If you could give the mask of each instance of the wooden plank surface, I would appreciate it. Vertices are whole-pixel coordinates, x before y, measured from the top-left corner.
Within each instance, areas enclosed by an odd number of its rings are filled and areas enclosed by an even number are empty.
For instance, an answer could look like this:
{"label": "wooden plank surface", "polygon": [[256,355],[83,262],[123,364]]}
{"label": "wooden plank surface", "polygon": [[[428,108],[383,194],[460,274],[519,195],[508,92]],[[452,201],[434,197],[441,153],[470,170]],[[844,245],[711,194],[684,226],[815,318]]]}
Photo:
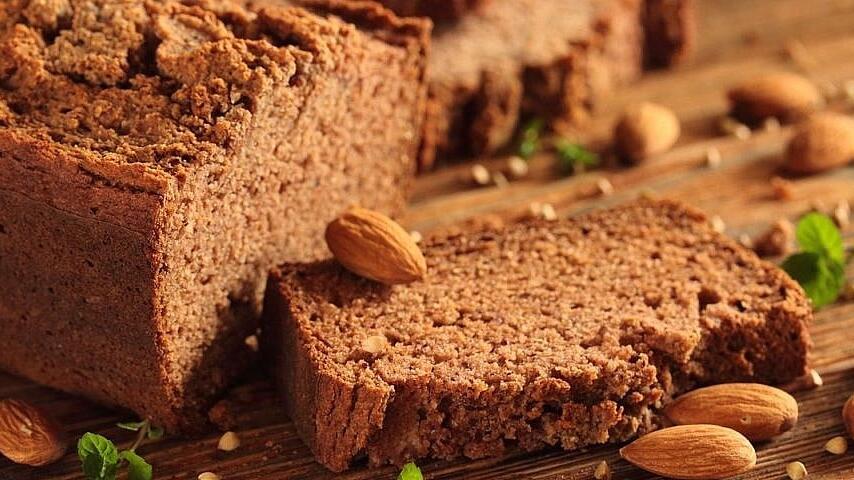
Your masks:
{"label": "wooden plank surface", "polygon": [[[504,188],[472,188],[468,166],[451,167],[419,179],[407,226],[425,232],[487,213],[510,219],[526,215],[532,202],[549,202],[563,215],[629,200],[644,192],[682,199],[724,219],[730,235],[756,234],[780,217],[795,218],[819,202],[828,208],[842,199],[854,203],[854,167],[812,177],[793,178],[795,198],[783,202],[773,198],[769,178],[779,174],[779,159],[789,131],[761,132],[745,141],[719,135],[714,126],[726,107],[722,91],[737,80],[771,69],[801,69],[820,83],[854,80],[854,0],[706,0],[700,2],[701,37],[695,62],[675,72],[653,74],[632,88],[614,94],[582,139],[603,146],[616,113],[628,102],[649,98],[673,107],[685,124],[685,132],[676,149],[645,165],[629,169],[613,164],[583,175],[562,178],[554,169],[554,159],[544,155],[533,160],[531,175]],[[225,479],[394,479],[397,469],[357,469],[335,476],[314,462],[281,409],[269,383],[257,372],[228,394],[243,445],[231,454],[216,451],[217,431],[197,439],[168,439],[142,447],[141,453],[154,465],[157,479],[194,479],[200,472],[213,471]],[[836,457],[822,451],[825,440],[842,433],[840,407],[854,387],[854,303],[840,303],[819,312],[812,333],[815,344],[813,362],[826,381],[822,388],[797,394],[802,414],[796,429],[775,440],[758,446],[759,466],[744,479],[783,479],[785,464],[795,459],[806,463],[814,479],[854,479],[854,453]],[[654,478],[618,460],[614,445],[573,453],[551,450],[534,454],[515,452],[499,458],[477,461],[423,462],[427,479],[589,479],[597,462],[608,459],[618,480]],[[115,422],[132,419],[131,414],[113,411],[0,372],[0,398],[15,395],[53,410],[75,439],[86,430],[101,433],[121,443],[130,443],[134,434],[116,428]],[[71,453],[55,465],[39,469],[20,467],[0,458],[0,480],[81,478],[77,457]],[[704,155],[710,146],[719,149],[724,160],[718,170],[705,167]],[[604,176],[615,186],[615,194],[604,198],[597,193],[596,182]],[[783,51],[797,39],[802,58],[796,63]],[[482,159],[484,164],[499,169],[505,158]],[[854,107],[838,101],[834,108],[850,112]],[[854,231],[846,231],[847,245],[854,245]]]}

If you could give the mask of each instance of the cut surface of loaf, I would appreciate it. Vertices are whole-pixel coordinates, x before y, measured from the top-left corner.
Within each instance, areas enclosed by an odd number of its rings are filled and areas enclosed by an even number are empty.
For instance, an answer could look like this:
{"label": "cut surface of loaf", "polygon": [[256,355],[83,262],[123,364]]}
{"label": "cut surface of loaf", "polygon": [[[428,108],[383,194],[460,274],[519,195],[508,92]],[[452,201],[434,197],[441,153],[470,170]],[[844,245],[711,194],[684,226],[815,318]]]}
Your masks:
{"label": "cut surface of loaf", "polygon": [[710,229],[703,215],[673,202],[642,202],[553,222],[520,223],[496,230],[429,238],[423,247],[429,270],[423,281],[389,288],[353,275],[333,261],[283,266],[271,274],[265,299],[264,344],[289,414],[319,461],[333,470],[345,470],[353,461],[366,455],[370,464],[401,463],[418,457],[486,457],[517,447],[532,450],[555,445],[568,449],[623,440],[658,426],[657,410],[672,396],[698,384],[732,381],[786,382],[805,373],[810,342],[807,327],[813,312],[800,287],[778,268]]}
{"label": "cut surface of loaf", "polygon": [[326,223],[354,201],[391,214],[403,207],[414,170],[426,94],[424,79],[429,25],[420,19],[401,20],[372,2],[300,1],[311,9],[288,6],[249,9],[231,0],[6,2],[0,4],[0,265],[0,367],[44,384],[130,409],[170,431],[199,428],[210,400],[234,379],[252,354],[243,339],[256,331],[266,271],[283,260],[314,260],[327,254],[321,240]]}

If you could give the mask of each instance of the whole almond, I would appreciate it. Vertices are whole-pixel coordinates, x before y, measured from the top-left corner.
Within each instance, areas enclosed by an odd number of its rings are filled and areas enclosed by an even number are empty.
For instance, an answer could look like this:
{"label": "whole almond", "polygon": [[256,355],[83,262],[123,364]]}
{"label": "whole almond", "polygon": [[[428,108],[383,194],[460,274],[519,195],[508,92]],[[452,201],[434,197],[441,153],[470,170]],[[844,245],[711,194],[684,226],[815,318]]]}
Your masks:
{"label": "whole almond", "polygon": [[848,433],[851,438],[854,438],[854,394],[852,394],[845,403],[843,407],[842,414],[844,424]]}
{"label": "whole almond", "polygon": [[327,245],[337,260],[349,270],[361,276],[389,285],[408,283],[421,279],[426,274],[426,262],[418,246],[406,230],[388,217],[375,211],[357,207],[351,209],[340,216],[327,226],[325,234]]}
{"label": "whole almond", "polygon": [[753,441],[767,440],[789,430],[796,424],[798,417],[798,405],[795,399],[785,391],[765,385],[752,383],[730,383],[701,388],[682,395],[665,408],[665,415],[677,425],[700,424],[712,424],[734,429]]}
{"label": "whole almond", "polygon": [[620,450],[621,456],[632,464],[649,472],[669,478],[688,480],[712,480],[728,478],[751,470],[756,465],[756,453],[750,442],[742,435],[736,431],[728,428],[714,425],[685,425],[667,428],[650,433],[636,440]]}
{"label": "whole almond", "polygon": [[663,106],[648,102],[644,102],[628,107],[624,112],[614,129],[614,140],[617,153],[625,159],[633,163],[639,163],[651,156],[669,150],[678,140],[680,133],[680,123],[676,115],[669,109]]}
{"label": "whole almond", "polygon": [[790,172],[800,174],[813,174],[845,166],[854,159],[854,119],[838,113],[820,113],[812,116],[797,126],[787,148],[784,168]]}
{"label": "whole almond", "polygon": [[728,95],[731,104],[733,116],[750,123],[759,123],[765,119],[773,117],[786,122],[790,122],[802,118],[820,107],[823,102],[823,98],[818,88],[810,81],[804,77],[793,73],[778,72],[760,76],[747,81],[730,89]]}
{"label": "whole almond", "polygon": [[13,462],[33,466],[41,466],[55,462],[63,456],[67,448],[67,439],[61,426],[49,415],[43,410],[25,402],[13,399],[0,400],[0,452]]}

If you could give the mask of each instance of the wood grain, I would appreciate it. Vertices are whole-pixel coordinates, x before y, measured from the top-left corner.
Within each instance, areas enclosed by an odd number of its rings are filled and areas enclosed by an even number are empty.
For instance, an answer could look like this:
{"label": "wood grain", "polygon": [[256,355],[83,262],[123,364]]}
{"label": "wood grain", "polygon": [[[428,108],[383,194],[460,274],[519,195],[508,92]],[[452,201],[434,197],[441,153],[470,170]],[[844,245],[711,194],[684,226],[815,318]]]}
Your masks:
{"label": "wood grain", "polygon": [[[639,167],[627,169],[613,162],[601,170],[565,178],[554,169],[554,159],[546,155],[533,159],[531,175],[504,188],[474,188],[469,181],[469,165],[448,168],[419,179],[412,208],[404,220],[409,227],[426,233],[483,214],[494,214],[509,220],[527,215],[531,202],[549,202],[563,215],[629,200],[645,192],[681,199],[724,218],[729,235],[757,234],[779,217],[795,218],[820,202],[826,208],[843,199],[854,203],[854,167],[812,177],[792,178],[796,198],[783,202],[772,198],[769,179],[778,172],[779,159],[789,131],[761,132],[744,141],[716,133],[716,120],[726,111],[723,89],[741,79],[771,69],[805,69],[783,53],[786,45],[797,39],[809,56],[808,74],[820,83],[854,79],[854,0],[755,0],[706,0],[700,2],[701,35],[696,62],[673,73],[654,73],[632,88],[614,94],[582,139],[605,147],[613,119],[625,104],[642,99],[659,101],[673,108],[684,122],[685,133],[675,149]],[[141,453],[154,465],[157,479],[190,479],[205,471],[213,471],[225,479],[394,479],[397,472],[394,468],[371,470],[360,468],[334,476],[315,463],[281,410],[274,391],[262,375],[256,373],[228,394],[243,445],[232,453],[217,452],[218,431],[197,439],[168,439],[142,447]],[[801,460],[816,479],[854,479],[854,453],[836,457],[823,451],[824,441],[843,432],[840,417],[841,406],[854,387],[854,303],[840,303],[819,312],[812,330],[815,347],[813,362],[824,378],[824,387],[797,394],[802,415],[796,428],[778,439],[757,446],[760,464],[744,479],[781,479],[788,461]],[[515,452],[499,458],[477,461],[426,462],[422,465],[428,479],[506,480],[521,478],[548,480],[592,478],[592,470],[600,460],[608,460],[617,479],[654,478],[619,460],[616,447],[608,446],[572,453],[550,450],[534,454]],[[127,445],[134,434],[116,428],[115,422],[133,419],[131,414],[109,409],[0,373],[0,397],[12,396],[27,399],[54,412],[75,438],[87,431],[98,432]],[[18,466],[0,458],[0,480],[67,479],[81,478],[78,459],[73,451],[57,464],[40,469]],[[704,155],[711,146],[720,150],[724,161],[718,170],[705,167]],[[608,198],[597,194],[596,181],[607,177],[617,190]],[[506,159],[481,159],[489,168],[500,169]],[[849,111],[853,106],[838,101],[833,108]],[[846,231],[847,244],[854,244],[854,231]]]}

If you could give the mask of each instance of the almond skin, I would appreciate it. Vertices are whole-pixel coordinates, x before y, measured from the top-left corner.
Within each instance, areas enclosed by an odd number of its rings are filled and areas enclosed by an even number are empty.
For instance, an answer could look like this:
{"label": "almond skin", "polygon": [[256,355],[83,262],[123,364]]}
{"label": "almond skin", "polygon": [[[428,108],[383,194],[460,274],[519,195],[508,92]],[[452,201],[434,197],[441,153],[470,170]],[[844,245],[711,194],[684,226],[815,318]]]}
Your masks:
{"label": "almond skin", "polygon": [[854,394],[852,394],[845,403],[843,407],[842,414],[844,424],[848,433],[851,438],[854,438]]}
{"label": "almond skin", "polygon": [[835,113],[823,113],[814,115],[797,126],[787,148],[784,168],[790,172],[798,174],[814,174],[845,166],[854,159],[854,119],[844,115]]}
{"label": "almond skin", "polygon": [[675,144],[679,137],[681,128],[677,116],[669,109],[663,106],[648,102],[644,102],[628,107],[614,128],[614,137],[615,147],[619,155],[631,163],[639,163],[651,156],[667,151]]}
{"label": "almond skin", "polygon": [[796,74],[783,72],[778,72],[760,76],[747,81],[730,89],[728,95],[731,105],[731,111],[734,116],[746,122],[756,124],[767,118],[774,117],[781,121],[788,122],[799,120],[820,107],[823,103],[823,98],[818,88],[810,81],[804,77]]}
{"label": "almond skin", "polygon": [[409,233],[387,216],[371,210],[356,207],[349,210],[330,223],[326,228],[325,237],[328,247],[338,261],[349,270],[361,276],[389,285],[410,283],[422,279],[426,272],[426,262],[421,251]]}
{"label": "almond skin", "polygon": [[714,425],[685,425],[662,429],[643,436],[620,450],[621,457],[634,465],[649,472],[669,478],[687,480],[712,480],[728,478],[751,470],[756,465],[756,454],[754,448],[744,436],[732,429]]}
{"label": "almond skin", "polygon": [[730,383],[701,388],[682,395],[664,409],[665,415],[676,425],[709,424],[727,427],[737,431],[752,441],[760,441],[769,439],[788,431],[796,424],[798,417],[798,405],[796,400],[785,391],[765,385],[752,383]]}
{"label": "almond skin", "polygon": [[49,415],[43,410],[20,400],[10,399],[0,400],[0,452],[13,462],[33,466],[42,466],[55,462],[63,456],[67,449],[67,439],[61,426]]}

